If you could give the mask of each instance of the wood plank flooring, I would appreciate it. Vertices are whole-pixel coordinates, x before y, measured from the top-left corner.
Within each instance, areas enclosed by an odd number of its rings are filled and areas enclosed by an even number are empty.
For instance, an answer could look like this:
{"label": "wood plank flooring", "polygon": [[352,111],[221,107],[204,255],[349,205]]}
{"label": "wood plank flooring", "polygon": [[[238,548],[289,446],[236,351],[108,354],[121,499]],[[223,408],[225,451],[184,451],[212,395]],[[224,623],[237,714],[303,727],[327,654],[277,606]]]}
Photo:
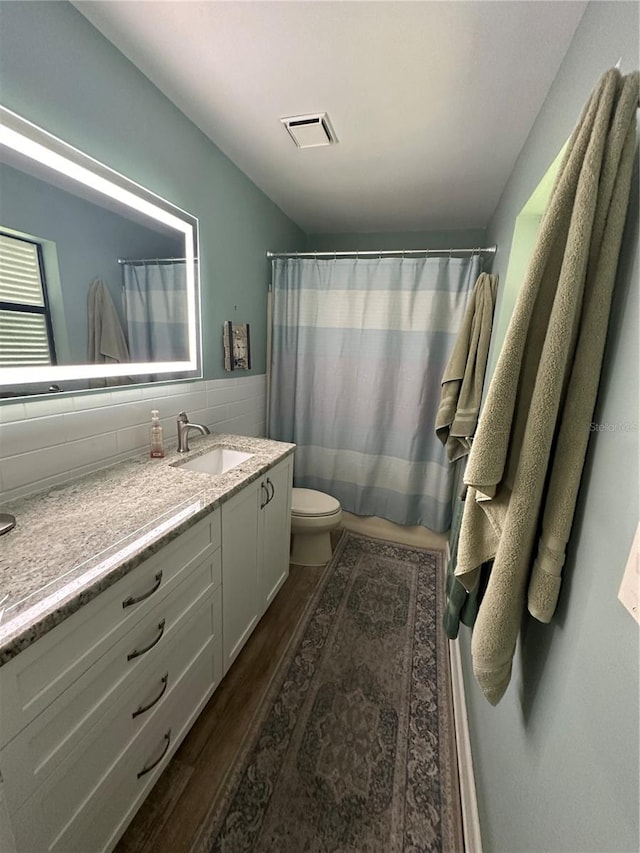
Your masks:
{"label": "wood plank flooring", "polygon": [[211,807],[221,792],[224,781],[234,762],[250,724],[261,703],[276,669],[323,573],[325,568],[291,566],[289,577],[222,682],[154,787],[116,848],[116,853],[188,853]]}

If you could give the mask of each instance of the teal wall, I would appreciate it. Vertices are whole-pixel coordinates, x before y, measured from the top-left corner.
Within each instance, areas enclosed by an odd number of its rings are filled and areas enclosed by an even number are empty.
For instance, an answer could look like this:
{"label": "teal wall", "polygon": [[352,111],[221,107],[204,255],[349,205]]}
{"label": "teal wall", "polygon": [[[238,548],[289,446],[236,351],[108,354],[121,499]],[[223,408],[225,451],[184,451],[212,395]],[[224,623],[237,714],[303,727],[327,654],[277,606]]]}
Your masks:
{"label": "teal wall", "polygon": [[355,250],[366,251],[402,249],[436,249],[485,247],[486,231],[479,228],[462,230],[443,230],[420,232],[353,233],[345,234],[308,234],[306,247],[308,251],[346,251]]}
{"label": "teal wall", "polygon": [[204,378],[219,378],[225,375],[222,364],[222,325],[225,320],[251,323],[253,362],[253,373],[265,373],[267,289],[271,270],[265,255],[267,250],[293,250],[305,248],[305,235],[202,133],[68,2],[27,2],[0,2],[0,103],[198,217],[200,224]]}
{"label": "teal wall", "polygon": [[[571,853],[635,851],[639,850],[639,627],[616,598],[639,517],[638,370],[638,197],[636,181],[622,254],[595,421],[629,425],[630,431],[592,433],[570,544],[558,612],[549,626],[529,622],[516,652],[512,683],[500,704],[494,709],[482,697],[470,671],[468,631],[462,637],[463,663],[483,840],[484,853]],[[638,4],[621,2],[590,3],[514,169],[487,232],[487,240],[500,246],[493,270],[505,277],[515,219],[572,131],[582,107],[600,75],[622,57],[622,71],[638,68]]]}

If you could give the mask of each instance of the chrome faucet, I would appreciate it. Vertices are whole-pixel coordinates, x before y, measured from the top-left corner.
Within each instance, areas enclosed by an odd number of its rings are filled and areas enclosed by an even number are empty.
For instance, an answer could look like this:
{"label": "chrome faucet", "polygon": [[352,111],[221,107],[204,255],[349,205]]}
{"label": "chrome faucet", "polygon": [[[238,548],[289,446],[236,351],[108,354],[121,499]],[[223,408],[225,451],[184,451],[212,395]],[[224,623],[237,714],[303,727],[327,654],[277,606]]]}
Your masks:
{"label": "chrome faucet", "polygon": [[195,430],[204,435],[210,434],[210,430],[206,426],[189,422],[187,414],[183,411],[178,414],[177,421],[177,425],[178,443],[177,452],[182,453],[189,452],[188,435],[190,430]]}

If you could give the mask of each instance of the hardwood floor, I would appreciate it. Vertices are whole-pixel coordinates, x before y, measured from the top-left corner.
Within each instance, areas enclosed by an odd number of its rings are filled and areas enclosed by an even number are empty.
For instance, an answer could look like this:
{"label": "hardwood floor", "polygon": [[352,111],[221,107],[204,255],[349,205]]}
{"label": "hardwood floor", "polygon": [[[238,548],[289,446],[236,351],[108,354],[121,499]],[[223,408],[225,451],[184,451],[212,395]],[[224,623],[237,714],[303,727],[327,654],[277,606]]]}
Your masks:
{"label": "hardwood floor", "polygon": [[117,846],[116,853],[187,853],[198,835],[202,824],[220,792],[253,718],[259,708],[274,673],[324,571],[324,567],[314,568],[291,565],[289,577],[220,685],[160,778]]}

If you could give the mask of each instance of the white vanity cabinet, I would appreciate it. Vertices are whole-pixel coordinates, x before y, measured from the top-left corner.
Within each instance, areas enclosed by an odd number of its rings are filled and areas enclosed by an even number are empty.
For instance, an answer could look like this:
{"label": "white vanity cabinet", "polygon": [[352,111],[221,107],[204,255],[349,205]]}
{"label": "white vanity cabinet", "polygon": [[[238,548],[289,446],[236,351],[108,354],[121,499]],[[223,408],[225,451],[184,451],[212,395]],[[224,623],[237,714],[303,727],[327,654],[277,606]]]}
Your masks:
{"label": "white vanity cabinet", "polygon": [[223,668],[226,673],[276,594],[288,576],[289,565],[291,494],[293,467],[293,457],[289,456],[265,473],[262,477],[245,488],[222,506],[223,628]]}
{"label": "white vanity cabinet", "polygon": [[52,851],[82,853],[111,849],[219,682],[222,674],[222,631],[220,509],[201,520],[0,668],[0,769],[4,780],[3,793],[17,853]]}
{"label": "white vanity cabinet", "polygon": [[281,460],[216,508],[29,645],[0,669],[0,853],[107,853],[111,851],[288,575],[293,455]]}

